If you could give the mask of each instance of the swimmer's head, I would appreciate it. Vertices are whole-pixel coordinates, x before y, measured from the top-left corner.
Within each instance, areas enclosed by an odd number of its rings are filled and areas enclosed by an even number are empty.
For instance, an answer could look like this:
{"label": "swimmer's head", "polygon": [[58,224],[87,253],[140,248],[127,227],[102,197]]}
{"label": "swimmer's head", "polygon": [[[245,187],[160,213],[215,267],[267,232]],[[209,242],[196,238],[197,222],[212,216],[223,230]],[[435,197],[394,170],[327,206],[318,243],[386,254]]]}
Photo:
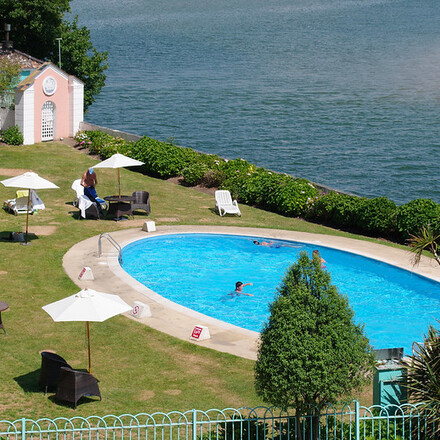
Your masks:
{"label": "swimmer's head", "polygon": [[239,281],[237,282],[236,283],[235,288],[238,289],[241,285],[242,287],[243,283]]}
{"label": "swimmer's head", "polygon": [[89,174],[94,174],[94,169],[93,168],[89,168],[88,172],[89,170]]}
{"label": "swimmer's head", "polygon": [[255,240],[253,240],[253,244],[259,245],[260,244],[259,241]]}
{"label": "swimmer's head", "polygon": [[313,256],[318,255],[319,255],[319,251],[315,249],[316,250],[313,250],[312,254]]}

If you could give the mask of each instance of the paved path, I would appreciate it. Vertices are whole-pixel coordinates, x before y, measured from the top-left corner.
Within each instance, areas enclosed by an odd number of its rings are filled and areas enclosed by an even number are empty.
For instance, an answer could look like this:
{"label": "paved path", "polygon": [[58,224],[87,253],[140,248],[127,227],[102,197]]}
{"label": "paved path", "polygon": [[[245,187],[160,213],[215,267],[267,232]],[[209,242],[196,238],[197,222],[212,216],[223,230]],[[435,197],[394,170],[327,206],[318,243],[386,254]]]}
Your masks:
{"label": "paved path", "polygon": [[[194,325],[207,325],[212,339],[194,343],[249,359],[256,359],[258,333],[237,327],[206,316],[176,304],[160,296],[135,280],[122,270],[118,262],[118,254],[106,238],[102,240],[102,255],[98,258],[98,245],[99,237],[96,236],[78,243],[67,252],[63,259],[63,267],[70,278],[81,288],[89,287],[99,291],[118,294],[131,306],[135,300],[149,305],[152,313],[152,317],[139,319],[131,317],[127,312],[127,317],[178,338],[188,341]],[[285,239],[336,248],[379,260],[440,281],[440,267],[433,259],[423,258],[418,268],[411,265],[411,254],[407,251],[365,241],[341,237],[291,231],[233,227],[193,226],[158,226],[156,232],[145,232],[138,228],[112,232],[111,235],[122,247],[136,240],[150,236],[173,233],[216,233],[266,237],[270,239]],[[93,281],[78,280],[78,276],[84,266],[90,267],[95,277]]]}

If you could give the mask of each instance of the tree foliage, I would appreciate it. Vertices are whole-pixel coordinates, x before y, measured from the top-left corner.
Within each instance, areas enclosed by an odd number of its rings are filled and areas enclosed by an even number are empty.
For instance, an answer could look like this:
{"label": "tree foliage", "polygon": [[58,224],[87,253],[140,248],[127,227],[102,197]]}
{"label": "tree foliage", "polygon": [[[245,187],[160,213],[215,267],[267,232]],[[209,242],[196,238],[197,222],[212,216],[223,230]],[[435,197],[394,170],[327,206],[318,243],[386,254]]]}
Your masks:
{"label": "tree foliage", "polygon": [[409,400],[413,403],[422,403],[422,411],[427,415],[430,422],[427,426],[428,430],[428,438],[438,438],[434,436],[440,434],[440,332],[431,325],[428,329],[428,334],[424,336],[423,344],[417,343],[413,343],[413,355],[403,361],[404,365],[407,369],[407,382],[402,383],[407,387]]}
{"label": "tree foliage", "polygon": [[14,86],[16,85],[20,77],[21,71],[21,67],[19,63],[4,57],[0,61],[0,93],[8,92],[9,91],[13,91]]}
{"label": "tree foliage", "polygon": [[63,21],[60,34],[62,41],[62,68],[83,81],[85,85],[84,90],[84,100],[86,109],[94,102],[96,94],[97,96],[105,84],[106,76],[103,71],[107,68],[107,53],[98,52],[93,46],[91,41],[90,32],[87,28],[78,26],[78,16],[71,22]]}
{"label": "tree foliage", "polygon": [[58,66],[58,43],[57,38],[61,38],[62,67],[66,72],[75,76],[85,83],[84,104],[86,109],[92,104],[104,85],[106,77],[104,72],[107,68],[108,53],[104,52],[98,52],[94,47],[91,41],[90,32],[86,27],[79,27],[77,17],[70,21],[65,19],[65,15],[70,12],[70,0],[0,0],[0,16],[3,23],[10,23],[12,27],[11,35],[15,48],[37,58],[44,60],[49,60]]}
{"label": "tree foliage", "polygon": [[440,265],[440,257],[438,253],[438,243],[440,238],[440,234],[434,232],[431,227],[429,222],[426,227],[422,225],[419,235],[411,234],[411,238],[407,240],[411,250],[414,254],[413,263],[417,266],[420,262],[424,251],[426,250],[432,253],[437,263]]}
{"label": "tree foliage", "polygon": [[362,326],[354,323],[354,314],[348,303],[347,298],[339,293],[336,287],[332,285],[329,273],[321,267],[321,260],[318,255],[310,259],[306,252],[301,252],[298,261],[289,268],[278,290],[278,294],[275,300],[270,306],[270,316],[261,333],[261,338],[255,370],[255,381],[257,393],[267,402],[285,409],[293,407],[299,415],[306,414],[311,404],[319,410],[326,403],[335,403],[339,397],[347,394],[367,381],[373,362],[372,352]]}

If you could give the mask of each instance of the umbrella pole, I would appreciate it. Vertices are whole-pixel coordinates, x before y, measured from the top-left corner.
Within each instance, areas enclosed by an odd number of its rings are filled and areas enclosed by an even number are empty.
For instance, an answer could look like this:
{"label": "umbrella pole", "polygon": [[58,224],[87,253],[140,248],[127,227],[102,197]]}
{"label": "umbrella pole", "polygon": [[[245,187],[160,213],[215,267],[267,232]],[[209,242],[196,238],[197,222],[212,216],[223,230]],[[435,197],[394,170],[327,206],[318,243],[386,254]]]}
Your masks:
{"label": "umbrella pole", "polygon": [[25,244],[29,243],[28,242],[28,226],[29,212],[30,198],[30,194],[31,190],[29,187],[28,192],[27,207],[26,224],[25,240]]}
{"label": "umbrella pole", "polygon": [[118,185],[119,195],[119,199],[121,199],[121,192],[120,177],[120,170],[118,167]]}
{"label": "umbrella pole", "polygon": [[89,368],[89,372],[91,375],[91,358],[90,341],[90,334],[89,325],[89,321],[86,322],[87,328],[88,346],[88,350]]}

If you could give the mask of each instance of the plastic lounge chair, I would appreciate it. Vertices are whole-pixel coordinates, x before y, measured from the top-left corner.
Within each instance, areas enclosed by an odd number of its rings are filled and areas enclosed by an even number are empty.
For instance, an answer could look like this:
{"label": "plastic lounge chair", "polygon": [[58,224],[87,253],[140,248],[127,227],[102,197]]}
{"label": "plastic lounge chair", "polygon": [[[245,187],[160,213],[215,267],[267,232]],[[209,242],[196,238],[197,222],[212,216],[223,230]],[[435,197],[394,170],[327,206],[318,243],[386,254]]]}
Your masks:
{"label": "plastic lounge chair", "polygon": [[28,190],[18,190],[16,193],[16,198],[7,200],[4,202],[3,207],[5,210],[16,215],[21,214],[25,214],[29,211],[30,215],[39,210],[44,210],[45,206],[43,202],[38,195],[35,190],[31,189],[30,195],[29,206],[28,210]]}
{"label": "plastic lounge chair", "polygon": [[[17,216],[19,214],[26,214],[28,211],[28,204],[27,206],[28,198],[26,197],[18,197],[18,198],[6,200],[3,205],[3,208],[7,211]],[[32,204],[32,202],[30,202],[29,209],[29,214],[33,214],[34,210]]]}
{"label": "plastic lounge chair", "polygon": [[66,367],[70,368],[70,365],[66,362],[64,358],[54,353],[47,351],[42,351],[41,353],[42,361],[41,365],[39,382],[40,386],[45,387],[45,395],[49,387],[54,387],[58,384],[59,372],[61,367]]}
{"label": "plastic lounge chair", "polygon": [[28,198],[26,197],[15,198],[15,204],[12,209],[14,215],[23,214],[27,214],[29,208],[29,214],[33,214],[34,210],[31,201],[28,209]]}
{"label": "plastic lounge chair", "polygon": [[149,213],[150,215],[150,206],[149,193],[145,191],[136,191],[132,193],[132,196],[135,197],[135,201],[131,203],[132,211],[139,210],[145,210],[148,216]]}
{"label": "plastic lounge chair", "polygon": [[75,410],[78,402],[82,396],[98,396],[101,401],[101,396],[97,379],[92,374],[85,372],[77,371],[67,367],[61,367],[59,374],[57,392],[55,396],[56,399],[69,402],[74,404]]}
{"label": "plastic lounge chair", "polygon": [[227,214],[237,214],[241,217],[241,213],[236,200],[233,201],[230,192],[227,190],[217,190],[215,193],[216,206],[218,210],[220,216]]}

